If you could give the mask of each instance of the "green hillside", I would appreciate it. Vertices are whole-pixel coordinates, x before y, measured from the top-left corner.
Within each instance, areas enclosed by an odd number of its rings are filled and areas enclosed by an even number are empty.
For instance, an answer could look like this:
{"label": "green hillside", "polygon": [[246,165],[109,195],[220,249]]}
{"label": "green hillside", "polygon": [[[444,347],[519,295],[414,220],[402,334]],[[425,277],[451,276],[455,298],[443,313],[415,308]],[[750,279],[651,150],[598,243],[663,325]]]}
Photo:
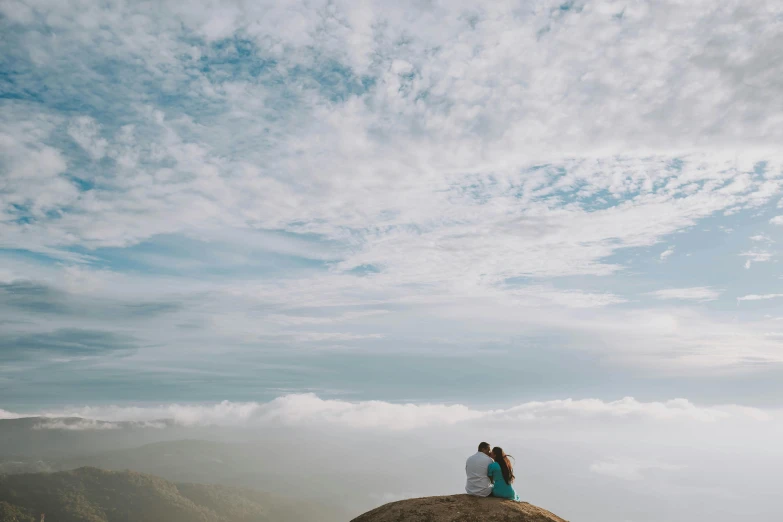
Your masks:
{"label": "green hillside", "polygon": [[0,521],[5,522],[34,522],[36,519],[29,511],[10,504],[4,501],[0,501]]}
{"label": "green hillside", "polygon": [[218,486],[190,484],[175,484],[158,477],[129,471],[116,472],[87,467],[65,472],[9,475],[0,475],[0,520],[11,522],[38,521],[41,513],[45,513],[47,522],[301,522],[316,520],[324,522],[346,520],[346,515],[326,507],[243,489]]}

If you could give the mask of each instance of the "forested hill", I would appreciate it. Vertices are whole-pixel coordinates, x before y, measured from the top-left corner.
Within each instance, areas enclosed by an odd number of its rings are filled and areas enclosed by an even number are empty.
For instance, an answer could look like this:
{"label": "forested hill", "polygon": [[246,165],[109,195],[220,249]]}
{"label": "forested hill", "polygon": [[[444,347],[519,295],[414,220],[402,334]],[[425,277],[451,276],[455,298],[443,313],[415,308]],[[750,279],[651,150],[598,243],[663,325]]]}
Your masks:
{"label": "forested hill", "polygon": [[187,484],[176,484],[155,476],[128,471],[116,472],[86,467],[70,471],[47,473],[0,475],[0,519],[4,522],[38,522],[41,513],[46,513],[46,522],[161,522],[302,522],[314,520],[336,522],[350,518],[336,509],[243,489],[209,485]]}

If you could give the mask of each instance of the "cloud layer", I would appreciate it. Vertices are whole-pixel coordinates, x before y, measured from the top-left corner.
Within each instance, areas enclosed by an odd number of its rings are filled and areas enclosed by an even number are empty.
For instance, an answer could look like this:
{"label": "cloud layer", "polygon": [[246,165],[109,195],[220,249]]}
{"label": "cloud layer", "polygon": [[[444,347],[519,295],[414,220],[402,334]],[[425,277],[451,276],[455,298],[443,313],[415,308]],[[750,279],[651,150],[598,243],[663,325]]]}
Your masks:
{"label": "cloud layer", "polygon": [[[135,454],[148,456],[165,452],[155,466],[159,473],[183,473],[176,463],[195,473],[200,462],[214,474],[222,474],[235,480],[258,480],[270,487],[287,488],[292,482],[300,485],[303,497],[339,498],[343,506],[358,513],[384,502],[408,497],[458,493],[464,488],[464,462],[482,439],[501,446],[515,457],[516,487],[526,499],[575,520],[576,515],[590,522],[625,519],[687,521],[708,510],[712,520],[727,522],[746,512],[750,504],[762,519],[774,520],[781,510],[772,486],[780,477],[781,450],[779,440],[783,419],[780,409],[696,404],[688,400],[644,401],[628,397],[611,402],[597,399],[534,401],[503,408],[482,408],[433,402],[422,404],[323,399],[313,394],[295,394],[264,402],[193,404],[162,404],[151,406],[91,406],[34,412],[51,417],[35,421],[35,438],[48,429],[46,436],[67,438],[79,431],[105,448],[113,436],[125,449],[123,434],[175,442],[151,445],[134,452],[109,453],[107,462]],[[199,442],[192,439],[224,440],[224,444]],[[63,420],[59,415],[80,415],[84,418]]]}
{"label": "cloud layer", "polygon": [[[494,354],[507,359],[500,372],[522,400],[540,396],[544,381],[553,383],[544,396],[597,396],[688,396],[692,378],[716,379],[703,391],[709,403],[728,386],[740,403],[779,395],[781,363],[776,300],[745,298],[774,294],[779,253],[776,238],[783,174],[779,44],[781,7],[771,2],[621,2],[443,3],[248,2],[144,5],[118,2],[94,4],[37,0],[3,2],[0,119],[0,312],[0,386],[10,402],[29,405],[54,396],[77,403],[97,394],[116,400],[250,400],[262,381],[264,398],[303,391],[420,402],[439,398],[465,402],[481,391],[447,384],[452,376],[483,373],[465,358]],[[395,384],[392,367],[418,381],[410,395]],[[764,391],[749,393],[740,376],[757,372]],[[653,380],[669,380],[676,392],[662,395]],[[616,386],[608,374],[629,376]]]}
{"label": "cloud layer", "polygon": [[281,422],[287,425],[333,425],[350,429],[412,430],[432,426],[444,426],[475,422],[502,424],[515,424],[568,423],[581,420],[590,422],[629,419],[636,421],[682,421],[708,423],[734,418],[771,422],[773,415],[761,409],[731,405],[706,407],[696,405],[685,399],[677,399],[664,402],[641,402],[629,397],[609,402],[596,399],[571,399],[524,403],[504,409],[478,410],[465,405],[425,404],[403,404],[380,401],[361,401],[325,400],[314,394],[295,394],[283,396],[266,403],[253,402],[237,403],[226,401],[211,405],[119,406],[90,406],[22,415],[4,411],[3,418],[20,418],[26,416],[40,416],[54,418],[78,417],[85,420],[81,424],[45,423],[40,426],[50,429],[117,429],[117,422],[147,422],[169,420],[184,426],[201,426],[256,427],[268,423]]}

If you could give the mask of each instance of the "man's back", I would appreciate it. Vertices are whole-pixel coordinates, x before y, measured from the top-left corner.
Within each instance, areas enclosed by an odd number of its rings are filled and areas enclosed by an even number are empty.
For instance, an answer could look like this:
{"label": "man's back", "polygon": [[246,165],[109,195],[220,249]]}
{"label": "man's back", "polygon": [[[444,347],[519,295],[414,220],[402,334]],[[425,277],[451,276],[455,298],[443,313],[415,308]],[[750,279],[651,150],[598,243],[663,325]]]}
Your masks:
{"label": "man's back", "polygon": [[485,497],[490,495],[492,491],[492,484],[488,475],[488,467],[494,461],[488,456],[481,452],[477,452],[466,460],[466,474],[467,478],[466,485],[466,492],[471,495]]}

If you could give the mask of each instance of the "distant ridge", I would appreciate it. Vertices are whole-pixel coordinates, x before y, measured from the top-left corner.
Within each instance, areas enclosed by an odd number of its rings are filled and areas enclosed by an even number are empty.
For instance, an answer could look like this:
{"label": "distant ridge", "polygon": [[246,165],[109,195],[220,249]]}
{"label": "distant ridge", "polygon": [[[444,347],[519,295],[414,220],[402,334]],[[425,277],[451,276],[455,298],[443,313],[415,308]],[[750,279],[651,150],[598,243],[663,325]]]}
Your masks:
{"label": "distant ridge", "polygon": [[156,476],[128,471],[109,471],[96,468],[85,467],[74,470],[52,473],[37,473],[0,475],[0,522],[39,522],[41,513],[46,513],[46,519],[56,522],[306,522],[314,521],[342,522],[348,518],[345,514],[322,505],[246,489],[212,485],[190,484],[176,484]]}
{"label": "distant ridge", "polygon": [[489,497],[483,498],[461,494],[462,495],[426,497],[393,502],[374,509],[356,518],[352,522],[513,522],[568,522],[546,510],[524,502],[516,502]]}
{"label": "distant ridge", "polygon": [[124,421],[120,422],[106,421],[74,417],[24,417],[13,419],[0,419],[0,456],[32,457],[39,458],[78,456],[94,453],[138,446],[140,439],[147,443],[184,437],[185,429],[166,419],[147,422]]}

